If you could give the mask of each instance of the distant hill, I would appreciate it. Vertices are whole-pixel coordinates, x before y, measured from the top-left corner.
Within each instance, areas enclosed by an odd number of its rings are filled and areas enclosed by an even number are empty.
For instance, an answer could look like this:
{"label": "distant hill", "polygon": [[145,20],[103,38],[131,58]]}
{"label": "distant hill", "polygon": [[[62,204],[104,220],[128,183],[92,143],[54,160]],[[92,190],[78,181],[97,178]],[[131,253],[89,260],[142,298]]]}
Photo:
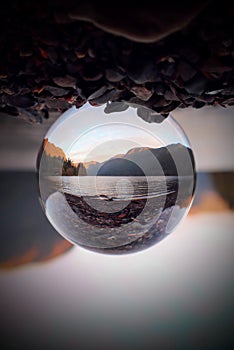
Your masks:
{"label": "distant hill", "polygon": [[111,176],[141,176],[144,174],[147,176],[160,176],[164,175],[169,176],[177,176],[178,172],[178,168],[181,176],[191,175],[194,164],[194,158],[191,149],[179,144],[172,144],[166,147],[157,148],[137,147],[130,150],[124,155],[121,154],[119,158],[114,157],[102,163],[93,163],[91,167],[88,167],[87,171],[88,175]]}
{"label": "distant hill", "polygon": [[111,158],[111,159],[118,158],[124,158],[125,154],[119,154],[115,155],[112,157]]}
{"label": "distant hill", "polygon": [[79,170],[80,175],[99,176],[164,176],[177,176],[178,172],[177,173],[178,168],[181,176],[192,175],[194,166],[194,159],[191,149],[186,147],[179,143],[169,145],[166,147],[157,148],[139,147],[132,148],[125,154],[119,154],[115,155],[108,160],[101,163],[93,161],[75,164],[71,160],[67,159],[65,154],[62,149],[45,139],[43,143],[43,147],[46,157],[44,160],[44,171],[54,175],[61,173],[61,167],[62,169],[63,175],[77,175]]}
{"label": "distant hill", "polygon": [[87,167],[87,163],[84,163],[84,167],[85,166],[87,170],[87,174],[90,176],[95,176],[98,172],[99,168],[104,164],[102,163],[98,163],[100,162],[91,161],[93,162],[87,162],[90,163]]}
{"label": "distant hill", "polygon": [[131,161],[127,159],[122,158],[113,158],[103,163],[97,174],[99,176],[144,176],[144,173],[138,165]]}
{"label": "distant hill", "polygon": [[183,176],[192,174],[192,169],[194,166],[194,162],[193,155],[191,149],[184,146],[178,143],[179,144],[172,144],[166,147],[156,148],[135,148],[127,152],[124,158],[132,161],[137,163],[144,171],[146,175],[150,176],[159,175],[163,175],[170,176],[177,175],[177,169],[179,169],[181,175]]}

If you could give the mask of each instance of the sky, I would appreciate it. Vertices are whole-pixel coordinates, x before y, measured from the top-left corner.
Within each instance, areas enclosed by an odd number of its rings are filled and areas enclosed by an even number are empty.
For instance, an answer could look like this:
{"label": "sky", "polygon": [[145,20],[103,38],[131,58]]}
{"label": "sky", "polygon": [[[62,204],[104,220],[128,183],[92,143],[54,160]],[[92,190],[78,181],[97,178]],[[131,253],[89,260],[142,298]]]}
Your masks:
{"label": "sky", "polygon": [[63,149],[67,156],[75,162],[84,161],[90,161],[94,160],[100,162],[109,158],[117,154],[125,153],[129,150],[135,147],[150,147],[155,148],[164,146],[171,143],[184,142],[187,144],[187,140],[183,135],[183,131],[180,132],[179,127],[174,123],[168,119],[160,124],[146,122],[137,116],[136,109],[130,107],[127,111],[108,114],[104,113],[104,106],[98,107],[89,107],[85,106],[78,111],[74,108],[65,113],[52,127],[48,132],[48,140]]}
{"label": "sky", "polygon": [[127,153],[129,150],[135,147],[149,147],[156,148],[162,146],[162,145],[158,139],[145,132],[140,129],[134,128],[128,125],[122,125],[118,123],[114,124],[100,127],[99,130],[95,129],[86,134],[73,144],[67,155],[71,159],[76,162],[85,162],[94,160],[95,161],[102,162],[114,156],[114,155],[123,154]]}

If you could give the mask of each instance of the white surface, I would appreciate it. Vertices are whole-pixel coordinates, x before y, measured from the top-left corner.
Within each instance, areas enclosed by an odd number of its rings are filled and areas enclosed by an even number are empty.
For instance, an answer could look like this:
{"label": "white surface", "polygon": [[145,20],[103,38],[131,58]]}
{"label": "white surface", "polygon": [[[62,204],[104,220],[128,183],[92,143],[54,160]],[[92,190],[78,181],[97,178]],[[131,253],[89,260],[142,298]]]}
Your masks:
{"label": "white surface", "polygon": [[203,334],[204,339],[208,334],[213,338],[217,335],[213,330],[222,328],[222,321],[231,314],[230,304],[233,299],[233,275],[234,257],[233,214],[229,211],[216,214],[201,214],[187,217],[173,234],[150,249],[136,254],[121,256],[107,256],[90,252],[76,247],[68,253],[48,263],[31,265],[7,272],[0,272],[1,298],[4,303],[1,308],[4,316],[4,324],[22,337],[27,336],[49,337],[65,343],[71,339],[87,339],[87,343],[94,340],[109,339],[113,342],[122,340],[126,334],[138,345],[146,339],[160,339],[166,343],[170,337],[179,337],[183,344],[197,338],[198,333]]}
{"label": "white surface", "polygon": [[200,109],[189,109],[177,110],[171,113],[184,129],[190,141],[195,157],[198,170],[206,171],[219,170],[234,170],[234,159],[233,155],[234,149],[234,108],[208,107]]}

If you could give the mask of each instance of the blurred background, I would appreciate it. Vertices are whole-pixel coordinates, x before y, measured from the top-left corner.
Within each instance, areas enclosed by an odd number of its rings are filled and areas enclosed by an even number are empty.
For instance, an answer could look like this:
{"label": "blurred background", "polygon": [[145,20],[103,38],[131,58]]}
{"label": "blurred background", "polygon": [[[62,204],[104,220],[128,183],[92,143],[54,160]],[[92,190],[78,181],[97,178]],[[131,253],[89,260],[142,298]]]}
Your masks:
{"label": "blurred background", "polygon": [[234,219],[233,215],[234,195],[234,146],[233,135],[234,127],[233,108],[206,107],[198,109],[175,110],[172,114],[186,132],[194,152],[198,176],[194,201],[189,214],[174,233],[153,247],[138,253],[121,256],[111,256],[94,253],[72,245],[61,237],[48,222],[39,203],[36,173],[36,157],[44,135],[54,120],[55,116],[38,125],[29,124],[24,121],[1,114],[0,119],[0,238],[0,278],[1,338],[8,346],[4,348],[31,349],[156,349],[233,349],[233,344],[234,246]]}

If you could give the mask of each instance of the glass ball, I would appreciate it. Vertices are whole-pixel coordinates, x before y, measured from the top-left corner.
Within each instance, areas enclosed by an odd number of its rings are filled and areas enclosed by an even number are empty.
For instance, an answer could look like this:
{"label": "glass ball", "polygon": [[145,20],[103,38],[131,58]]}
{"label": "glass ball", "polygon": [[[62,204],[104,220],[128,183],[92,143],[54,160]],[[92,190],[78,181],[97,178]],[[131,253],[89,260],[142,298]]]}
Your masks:
{"label": "glass ball", "polygon": [[195,186],[195,169],[193,153],[185,133],[175,120],[170,115],[165,119],[144,107],[135,106],[124,106],[120,103],[115,103],[111,105],[94,107],[87,104],[78,110],[74,106],[57,119],[45,136],[38,157],[38,169],[39,187],[41,202],[48,220],[63,237],[74,244],[96,252],[110,254],[123,254],[141,251],[154,245],[173,232],[177,226],[187,214],[192,202]]}

